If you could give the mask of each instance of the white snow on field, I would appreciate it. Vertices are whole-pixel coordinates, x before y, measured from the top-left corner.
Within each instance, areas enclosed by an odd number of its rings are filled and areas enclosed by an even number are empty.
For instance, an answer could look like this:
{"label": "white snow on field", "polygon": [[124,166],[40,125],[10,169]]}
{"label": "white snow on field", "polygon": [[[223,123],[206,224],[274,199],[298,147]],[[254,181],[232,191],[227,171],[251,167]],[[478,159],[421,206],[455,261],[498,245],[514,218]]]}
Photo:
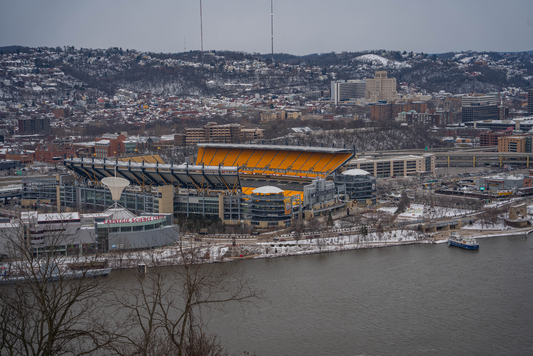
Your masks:
{"label": "white snow on field", "polygon": [[436,206],[432,209],[434,210],[429,210],[426,215],[426,217],[432,218],[439,217],[458,217],[474,212],[473,210],[460,209],[454,208],[442,207]]}
{"label": "white snow on field", "polygon": [[[403,213],[398,216],[398,220],[414,220],[424,218],[436,218],[447,217],[451,218],[456,217],[460,217],[466,214],[472,213],[474,211],[470,210],[435,206],[432,210],[427,206],[420,204],[411,204],[409,208]],[[377,210],[392,214],[396,213],[397,207],[382,207]]]}
{"label": "white snow on field", "polygon": [[460,62],[464,63],[468,63],[474,58],[472,57],[467,57],[462,59],[461,58]]}
{"label": "white snow on field", "polygon": [[397,221],[413,220],[417,220],[423,218],[425,211],[424,205],[420,204],[411,204],[406,210],[406,211],[398,215]]}
{"label": "white snow on field", "polygon": [[506,230],[513,229],[512,227],[505,225],[504,221],[500,218],[497,223],[493,224],[484,224],[479,220],[475,221],[472,225],[469,224],[462,227],[462,229],[469,230]]}
{"label": "white snow on field", "polygon": [[425,242],[424,239],[431,236],[417,231],[409,230],[397,230],[378,233],[370,233],[366,236],[354,233],[342,236],[326,238],[303,239],[298,241],[272,242],[257,244],[260,248],[249,246],[259,253],[255,258],[269,258],[283,256],[309,254],[324,252],[329,252],[396,245],[417,243],[418,242]]}
{"label": "white snow on field", "polygon": [[394,214],[396,212],[397,208],[398,207],[382,207],[377,210],[382,211],[383,211],[387,213]]}
{"label": "white snow on field", "polygon": [[361,62],[370,63],[383,66],[388,67],[398,68],[411,67],[411,65],[407,63],[399,62],[387,59],[381,56],[373,54],[366,54],[361,56],[360,56],[353,59]]}

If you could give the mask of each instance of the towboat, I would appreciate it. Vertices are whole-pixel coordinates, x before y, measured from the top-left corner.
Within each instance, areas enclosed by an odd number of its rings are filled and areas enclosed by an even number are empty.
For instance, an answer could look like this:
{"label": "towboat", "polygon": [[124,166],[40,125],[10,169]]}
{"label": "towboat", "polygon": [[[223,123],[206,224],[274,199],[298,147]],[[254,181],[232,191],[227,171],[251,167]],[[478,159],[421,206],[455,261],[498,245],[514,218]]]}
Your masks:
{"label": "towboat", "polygon": [[450,236],[448,240],[448,246],[453,246],[471,250],[474,250],[479,249],[479,245],[475,239],[474,237],[461,237],[458,233],[454,232],[450,235]]}

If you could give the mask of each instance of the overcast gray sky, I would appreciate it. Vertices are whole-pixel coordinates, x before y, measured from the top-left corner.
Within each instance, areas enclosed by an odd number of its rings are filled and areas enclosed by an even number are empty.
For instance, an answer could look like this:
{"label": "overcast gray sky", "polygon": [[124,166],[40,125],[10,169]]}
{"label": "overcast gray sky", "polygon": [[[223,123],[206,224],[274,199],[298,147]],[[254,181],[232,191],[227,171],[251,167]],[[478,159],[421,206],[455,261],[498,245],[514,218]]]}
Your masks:
{"label": "overcast gray sky", "polygon": [[[274,51],[299,55],[318,53],[382,49],[434,53],[465,50],[488,51],[516,51],[533,50],[533,0],[320,0],[274,0]],[[157,52],[179,52],[200,49],[200,0],[0,0],[0,46],[15,45],[51,47],[69,45],[80,47],[100,48],[117,47]],[[229,50],[265,53],[270,53],[270,0],[203,0],[203,18],[204,50]]]}

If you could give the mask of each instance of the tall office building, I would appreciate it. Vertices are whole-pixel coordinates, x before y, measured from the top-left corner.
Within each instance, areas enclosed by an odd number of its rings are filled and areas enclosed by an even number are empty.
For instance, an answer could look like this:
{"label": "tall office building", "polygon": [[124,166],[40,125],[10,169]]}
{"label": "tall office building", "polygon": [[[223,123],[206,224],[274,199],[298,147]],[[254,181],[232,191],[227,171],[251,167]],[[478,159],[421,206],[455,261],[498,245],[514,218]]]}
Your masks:
{"label": "tall office building", "polygon": [[533,89],[529,89],[528,93],[527,94],[527,112],[529,115],[533,115]]}
{"label": "tall office building", "polygon": [[397,99],[396,84],[396,79],[387,77],[387,71],[376,71],[374,79],[368,79],[367,77],[366,83],[365,98],[370,100],[371,102],[384,101],[393,101]]}
{"label": "tall office building", "polygon": [[18,119],[18,125],[19,129],[18,133],[22,135],[37,134],[50,134],[51,132],[50,123],[50,119],[47,117],[41,117],[43,118],[38,118]]}
{"label": "tall office building", "polygon": [[355,98],[363,98],[365,95],[366,85],[365,81],[361,80],[349,80],[347,81],[342,80],[338,81],[331,81],[331,100],[337,105],[339,101],[344,101]]}
{"label": "tall office building", "polygon": [[486,95],[471,95],[462,97],[462,122],[468,122],[484,120],[499,120],[499,111],[497,103],[498,98],[497,94],[488,94]]}

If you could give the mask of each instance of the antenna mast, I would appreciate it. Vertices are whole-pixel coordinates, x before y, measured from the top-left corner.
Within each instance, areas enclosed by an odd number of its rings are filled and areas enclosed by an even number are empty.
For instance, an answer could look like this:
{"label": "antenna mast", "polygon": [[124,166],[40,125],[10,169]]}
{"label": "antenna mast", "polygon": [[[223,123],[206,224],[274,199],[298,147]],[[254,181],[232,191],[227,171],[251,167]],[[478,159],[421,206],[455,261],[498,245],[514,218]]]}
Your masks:
{"label": "antenna mast", "polygon": [[201,31],[201,56],[203,59],[203,31],[202,14],[202,1],[200,0],[200,13]]}
{"label": "antenna mast", "polygon": [[273,0],[271,0],[271,49],[272,61],[274,64],[274,60],[273,43]]}

